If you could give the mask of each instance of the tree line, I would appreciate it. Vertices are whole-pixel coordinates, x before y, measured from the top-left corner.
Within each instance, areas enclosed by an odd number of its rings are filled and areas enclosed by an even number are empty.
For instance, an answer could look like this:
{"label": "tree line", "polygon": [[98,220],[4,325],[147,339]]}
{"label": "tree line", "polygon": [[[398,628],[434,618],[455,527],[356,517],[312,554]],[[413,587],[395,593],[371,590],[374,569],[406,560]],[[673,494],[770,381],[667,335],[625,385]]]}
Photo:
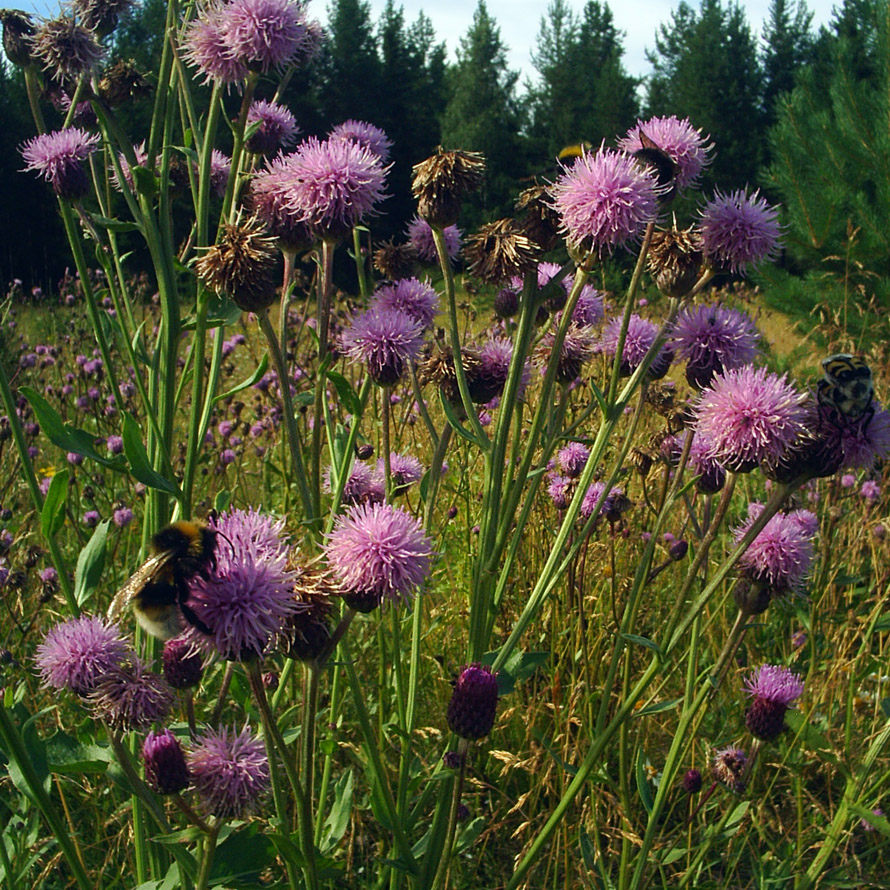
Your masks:
{"label": "tree line", "polygon": [[[531,176],[555,176],[557,152],[571,143],[611,144],[641,117],[675,115],[688,118],[714,141],[717,150],[703,187],[728,189],[759,185],[788,206],[794,261],[803,267],[819,262],[820,238],[834,250],[846,231],[841,203],[871,218],[869,257],[888,249],[886,227],[879,225],[882,201],[890,202],[890,178],[872,174],[876,156],[886,157],[887,60],[887,4],[881,0],[843,0],[829,24],[816,31],[804,0],[773,0],[759,38],[740,4],[718,0],[681,1],[656,31],[648,57],[652,73],[642,80],[631,75],[625,66],[623,39],[606,0],[590,0],[576,13],[567,0],[550,0],[531,57],[535,75],[523,83],[507,61],[507,48],[484,0],[480,0],[452,61],[425,14],[407,22],[403,8],[390,0],[376,21],[364,0],[330,0],[327,35],[318,57],[291,79],[284,98],[304,133],[321,135],[347,118],[363,119],[383,128],[394,142],[386,215],[375,223],[375,234],[385,237],[401,232],[414,210],[409,188],[410,168],[440,144],[483,152],[489,162],[486,184],[463,220],[465,228],[510,212],[515,194]],[[0,170],[8,203],[15,211],[0,218],[0,275],[44,282],[58,275],[65,254],[49,190],[31,176],[22,175],[18,146],[33,133],[19,72],[6,62],[0,68],[0,111],[6,124],[0,133]],[[839,141],[857,108],[866,116],[868,136],[878,148],[864,149],[844,167],[867,195],[857,206],[840,182],[834,185],[834,210],[825,208],[824,230],[815,235],[797,217],[812,217],[824,194],[811,187],[839,173],[820,168],[819,141]],[[143,0],[117,30],[110,46],[110,58],[132,59],[148,72],[157,62],[164,17],[165,0]],[[127,110],[134,137],[144,125],[145,105]]]}

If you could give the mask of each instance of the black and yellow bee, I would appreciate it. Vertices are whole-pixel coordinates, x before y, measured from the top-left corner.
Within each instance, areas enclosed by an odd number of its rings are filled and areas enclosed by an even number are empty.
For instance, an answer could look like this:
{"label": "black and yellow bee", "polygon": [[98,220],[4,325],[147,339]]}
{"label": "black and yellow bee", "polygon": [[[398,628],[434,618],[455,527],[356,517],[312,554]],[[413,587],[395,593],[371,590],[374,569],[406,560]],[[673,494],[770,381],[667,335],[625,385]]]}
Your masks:
{"label": "black and yellow bee", "polygon": [[196,614],[189,604],[189,582],[197,575],[206,576],[216,565],[216,551],[218,532],[201,523],[189,521],[178,521],[160,530],[152,540],[150,556],[135,572],[114,597],[108,612],[109,620],[118,621],[127,605],[132,605],[138,622],[149,634],[163,640],[177,636],[182,630],[181,618],[205,634],[210,634],[211,630]]}
{"label": "black and yellow bee", "polygon": [[835,354],[823,360],[822,365],[824,376],[817,384],[817,396],[822,405],[836,410],[842,415],[852,420],[858,420],[869,414],[873,415],[874,384],[871,370],[862,357],[845,354]]}

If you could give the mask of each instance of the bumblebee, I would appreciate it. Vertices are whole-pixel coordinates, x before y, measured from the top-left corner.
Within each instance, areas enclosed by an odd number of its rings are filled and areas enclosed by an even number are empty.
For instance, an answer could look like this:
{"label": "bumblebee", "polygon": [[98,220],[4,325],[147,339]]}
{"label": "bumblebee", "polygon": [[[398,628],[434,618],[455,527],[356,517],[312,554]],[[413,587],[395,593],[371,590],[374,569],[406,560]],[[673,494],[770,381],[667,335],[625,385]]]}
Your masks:
{"label": "bumblebee", "polygon": [[845,417],[855,421],[865,417],[869,412],[873,415],[872,403],[874,396],[874,386],[871,369],[861,357],[844,354],[835,354],[823,360],[822,365],[824,376],[817,386],[817,395],[821,405],[834,409]]}
{"label": "bumblebee", "polygon": [[180,616],[203,633],[210,634],[211,630],[197,615],[189,604],[189,581],[198,575],[205,577],[215,568],[218,532],[200,523],[189,521],[178,521],[160,530],[152,539],[150,556],[134,573],[113,599],[108,614],[109,621],[118,621],[126,607],[131,604],[139,624],[150,634],[162,640],[172,639],[183,630]]}

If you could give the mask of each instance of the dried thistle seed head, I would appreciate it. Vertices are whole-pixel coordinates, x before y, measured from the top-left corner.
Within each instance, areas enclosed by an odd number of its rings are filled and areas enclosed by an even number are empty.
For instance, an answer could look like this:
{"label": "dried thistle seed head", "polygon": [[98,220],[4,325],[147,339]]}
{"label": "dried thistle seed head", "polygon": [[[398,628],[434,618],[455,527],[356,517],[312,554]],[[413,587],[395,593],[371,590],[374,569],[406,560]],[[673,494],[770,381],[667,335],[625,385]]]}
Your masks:
{"label": "dried thistle seed head", "polygon": [[1,9],[0,14],[0,24],[2,24],[2,41],[4,51],[8,59],[16,65],[23,67],[32,63],[32,41],[36,31],[31,15],[21,10]]}
{"label": "dried thistle seed head", "polygon": [[150,95],[152,90],[151,86],[144,76],[137,70],[135,59],[119,60],[106,70],[98,85],[98,93],[111,107],[116,107],[133,100],[137,100]]}
{"label": "dried thistle seed head", "polygon": [[659,414],[666,417],[670,416],[673,412],[676,396],[676,392],[673,387],[665,385],[651,385],[646,392],[646,400],[654,409]]}
{"label": "dried thistle seed head", "polygon": [[391,239],[382,244],[373,254],[374,267],[387,278],[397,281],[401,279],[411,277],[418,257],[410,243],[397,244]]}
{"label": "dried thistle seed head", "polygon": [[330,620],[334,611],[333,598],[344,594],[331,573],[320,564],[291,566],[295,574],[294,597],[301,607],[286,620],[278,641],[278,648],[286,657],[302,661],[311,661],[319,657],[328,645],[331,637]]}
{"label": "dried thistle seed head", "polygon": [[700,234],[692,227],[680,231],[674,225],[671,229],[654,232],[651,243],[648,260],[649,268],[659,290],[666,296],[680,298],[689,294],[699,277],[702,260],[702,251]]}
{"label": "dried thistle seed head", "polygon": [[[568,327],[558,356],[556,378],[559,383],[567,385],[580,376],[583,365],[595,354],[596,342],[593,329],[587,326],[578,325],[573,322]],[[546,367],[552,359],[552,354],[555,341],[555,332],[551,331],[544,336],[535,357],[542,367]]]}
{"label": "dried thistle seed head", "polygon": [[653,463],[653,458],[649,453],[638,448],[634,448],[629,455],[629,463],[641,477],[646,477],[650,471]]}
{"label": "dried thistle seed head", "polygon": [[103,57],[104,52],[92,33],[80,25],[70,16],[60,16],[59,18],[46,21],[37,31],[33,38],[32,47],[34,56],[41,62],[43,68],[56,83],[63,85],[77,82],[81,77],[91,74],[98,66]]}
{"label": "dried thistle seed head", "polygon": [[524,234],[513,219],[505,218],[483,225],[478,232],[468,237],[464,252],[470,274],[488,284],[500,284],[516,276],[520,276],[536,268],[540,252],[539,246]]}
{"label": "dried thistle seed head", "polygon": [[448,226],[456,223],[459,215],[461,200],[465,195],[477,189],[482,184],[485,168],[485,159],[481,153],[458,150],[446,150],[439,146],[433,155],[413,167],[412,194],[418,202],[418,215],[429,222],[441,226]]}
{"label": "dried thistle seed head", "polygon": [[[452,350],[449,346],[439,346],[431,355],[418,366],[418,378],[421,384],[431,383],[437,386],[447,400],[453,404],[459,404],[461,400]],[[463,348],[460,352],[469,391],[472,398],[475,383],[480,377],[482,370],[481,356],[476,350]]]}
{"label": "dried thistle seed head", "polygon": [[235,224],[226,224],[223,235],[219,242],[208,249],[196,263],[197,274],[208,288],[228,294],[242,310],[257,312],[269,307],[276,297],[272,276],[277,260],[276,242],[259,220],[254,217],[246,221]]}
{"label": "dried thistle seed head", "polygon": [[89,30],[94,32],[103,37],[114,31],[117,26],[120,16],[127,11],[134,5],[133,0],[74,0],[72,5],[82,25]]}
{"label": "dried thistle seed head", "polygon": [[543,252],[552,250],[560,240],[560,217],[552,203],[547,186],[536,184],[520,192],[516,204],[517,210],[521,212],[519,223],[522,232],[539,246]]}

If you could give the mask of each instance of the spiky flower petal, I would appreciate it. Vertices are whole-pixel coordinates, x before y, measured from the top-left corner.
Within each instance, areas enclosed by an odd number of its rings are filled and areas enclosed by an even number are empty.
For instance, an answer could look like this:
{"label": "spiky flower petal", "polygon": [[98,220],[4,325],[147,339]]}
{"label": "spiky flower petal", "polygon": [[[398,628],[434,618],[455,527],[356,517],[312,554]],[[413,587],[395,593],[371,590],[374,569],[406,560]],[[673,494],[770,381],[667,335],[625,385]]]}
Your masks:
{"label": "spiky flower petal", "polygon": [[735,273],[744,273],[746,268],[774,258],[778,254],[781,232],[778,220],[778,207],[769,205],[757,190],[749,196],[743,189],[725,194],[716,192],[714,197],[701,212],[701,232],[703,252],[706,260],[718,269],[725,269]]}

